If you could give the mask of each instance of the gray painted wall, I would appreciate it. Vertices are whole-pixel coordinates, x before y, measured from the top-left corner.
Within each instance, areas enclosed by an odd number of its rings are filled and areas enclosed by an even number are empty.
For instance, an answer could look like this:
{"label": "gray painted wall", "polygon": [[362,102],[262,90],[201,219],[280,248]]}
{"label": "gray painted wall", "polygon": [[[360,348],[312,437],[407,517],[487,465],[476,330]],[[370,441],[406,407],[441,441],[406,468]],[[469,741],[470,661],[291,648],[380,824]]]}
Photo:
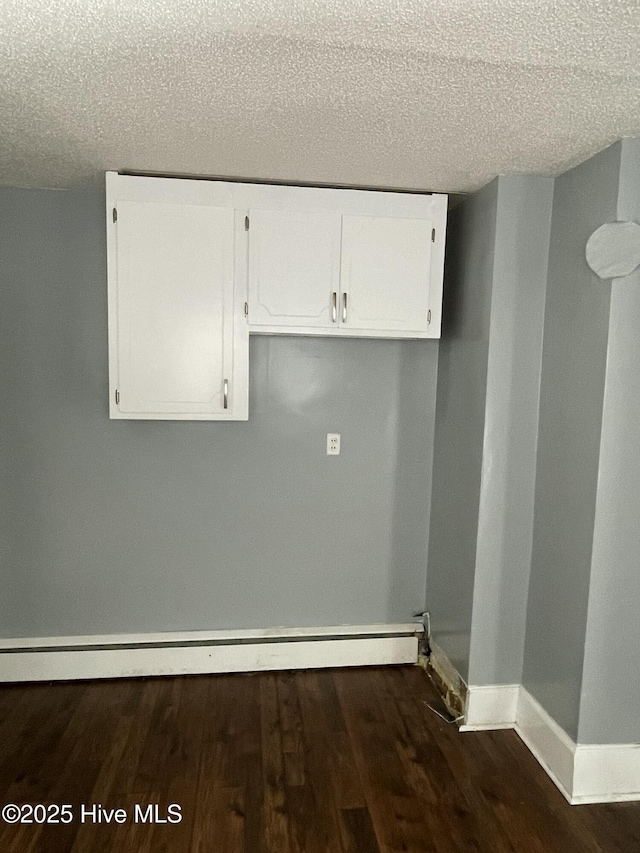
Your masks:
{"label": "gray painted wall", "polygon": [[[263,337],[251,338],[250,421],[243,423],[109,421],[107,413],[107,351],[104,198],[99,192],[0,189],[1,388],[3,403],[1,426],[3,525],[0,534],[0,635],[29,636],[407,621],[424,602],[432,441],[438,345],[435,341],[412,342]],[[325,456],[325,433],[342,433],[342,456],[332,459]]]}
{"label": "gray painted wall", "polygon": [[[640,743],[640,715],[637,710],[640,693],[639,642],[640,560],[640,333],[640,270],[624,278],[600,285],[605,291],[611,287],[611,302],[598,487],[594,527],[594,538],[578,740],[582,743]],[[621,144],[620,188],[616,219],[640,221],[640,140],[625,139]]]}
{"label": "gray painted wall", "polygon": [[597,484],[609,318],[610,290],[588,269],[584,253],[585,243],[594,229],[604,222],[615,219],[621,147],[618,143],[556,179],[555,183],[547,294],[545,311],[533,541],[523,673],[523,684],[572,738],[577,739]]}
{"label": "gray painted wall", "polygon": [[474,684],[519,682],[521,678],[532,537],[538,407],[545,294],[554,180],[535,176],[507,176],[498,179],[453,210],[448,245],[443,337],[440,345],[430,551],[427,578],[427,609],[431,612],[433,636],[465,679]]}
{"label": "gray painted wall", "polygon": [[502,177],[466,201],[451,215],[444,327],[440,350],[427,598],[434,638],[471,684],[522,683],[574,740],[584,743],[640,742],[640,716],[635,709],[640,690],[637,656],[640,534],[639,366],[640,362],[640,271],[610,284],[594,276],[583,255],[588,236],[605,221],[640,220],[640,140],[624,140],[555,180],[531,176]]}
{"label": "gray painted wall", "polygon": [[[413,578],[411,589],[421,585],[421,603],[425,596],[430,519],[431,486],[434,437],[435,405],[435,392],[438,354],[433,352],[431,345],[425,346],[423,341],[406,341],[401,345],[397,435],[396,472],[391,546],[392,552],[390,582],[390,597],[395,597],[400,589],[407,588],[406,577]],[[405,608],[413,607],[413,599],[406,598]],[[412,613],[423,610],[422,603]]]}
{"label": "gray painted wall", "polygon": [[490,332],[487,372],[486,408],[471,639],[470,684],[517,683],[521,682],[532,538],[538,416],[544,313],[553,194],[553,178],[522,176],[500,176],[498,184]]}
{"label": "gray painted wall", "polygon": [[464,679],[468,678],[472,610],[485,414],[485,408],[498,184],[497,180],[465,200],[450,213],[445,266],[445,296],[443,308],[443,327],[439,354],[429,552],[427,576],[426,607],[431,614],[433,639],[445,652]]}

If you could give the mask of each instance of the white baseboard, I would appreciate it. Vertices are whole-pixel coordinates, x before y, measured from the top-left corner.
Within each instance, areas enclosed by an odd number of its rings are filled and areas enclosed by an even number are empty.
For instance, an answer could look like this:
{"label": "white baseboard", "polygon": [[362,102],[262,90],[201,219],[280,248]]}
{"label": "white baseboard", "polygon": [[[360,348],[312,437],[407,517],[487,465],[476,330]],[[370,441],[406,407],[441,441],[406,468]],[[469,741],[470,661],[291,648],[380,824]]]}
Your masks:
{"label": "white baseboard", "polygon": [[572,804],[574,765],[576,745],[569,736],[523,686],[520,686],[515,730],[568,801]]}
{"label": "white baseboard", "polygon": [[595,745],[579,744],[576,749],[572,803],[607,803],[640,800],[640,744],[599,744]]}
{"label": "white baseboard", "polygon": [[110,635],[95,637],[20,638],[0,640],[0,682],[16,682],[87,679],[318,668],[417,663],[419,624],[399,625],[340,626],[327,628],[281,629],[153,634],[143,635]]}
{"label": "white baseboard", "polygon": [[461,731],[474,731],[513,728],[515,724],[520,686],[516,684],[499,684],[501,685],[474,686],[468,687],[467,710],[464,723],[461,727]]}
{"label": "white baseboard", "polygon": [[605,803],[640,800],[640,744],[576,744],[530,693],[521,685],[469,686],[467,713],[461,731],[474,731],[511,728],[515,730],[570,804]]}

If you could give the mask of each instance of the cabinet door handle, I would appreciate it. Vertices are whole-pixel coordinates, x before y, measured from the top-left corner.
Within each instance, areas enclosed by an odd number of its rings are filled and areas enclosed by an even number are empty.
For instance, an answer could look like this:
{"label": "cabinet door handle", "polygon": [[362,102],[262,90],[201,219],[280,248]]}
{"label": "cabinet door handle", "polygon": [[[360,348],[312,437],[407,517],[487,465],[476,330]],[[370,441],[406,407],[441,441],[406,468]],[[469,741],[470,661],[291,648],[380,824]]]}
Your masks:
{"label": "cabinet door handle", "polygon": [[337,322],[337,292],[332,292],[332,322],[335,323]]}
{"label": "cabinet door handle", "polygon": [[345,291],[343,294],[342,321],[342,322],[346,322],[347,320],[347,294]]}
{"label": "cabinet door handle", "polygon": [[228,380],[224,379],[223,405],[224,410],[228,409]]}

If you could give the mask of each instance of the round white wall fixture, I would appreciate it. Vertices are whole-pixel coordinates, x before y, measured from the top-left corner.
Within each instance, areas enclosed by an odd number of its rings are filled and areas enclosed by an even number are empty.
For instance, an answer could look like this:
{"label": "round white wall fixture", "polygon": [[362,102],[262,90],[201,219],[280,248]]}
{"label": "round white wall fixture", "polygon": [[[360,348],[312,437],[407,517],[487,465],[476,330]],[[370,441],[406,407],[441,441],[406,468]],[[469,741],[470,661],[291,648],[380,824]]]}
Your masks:
{"label": "round white wall fixture", "polygon": [[635,222],[628,221],[605,224],[596,229],[589,238],[586,245],[586,260],[592,270],[602,279],[620,278],[629,275],[640,265],[640,225]]}

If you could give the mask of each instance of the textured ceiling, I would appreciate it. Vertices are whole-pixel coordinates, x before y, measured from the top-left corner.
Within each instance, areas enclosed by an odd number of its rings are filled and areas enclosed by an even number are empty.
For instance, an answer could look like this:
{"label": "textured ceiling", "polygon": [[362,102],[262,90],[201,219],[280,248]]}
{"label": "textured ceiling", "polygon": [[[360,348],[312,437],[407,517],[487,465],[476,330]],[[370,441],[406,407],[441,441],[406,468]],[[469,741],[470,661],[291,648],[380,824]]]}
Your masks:
{"label": "textured ceiling", "polygon": [[636,0],[475,0],[107,0],[0,0],[0,183],[37,186],[73,186],[99,184],[106,169],[169,172],[468,192],[501,172],[557,173],[622,136],[640,135],[640,2]]}

